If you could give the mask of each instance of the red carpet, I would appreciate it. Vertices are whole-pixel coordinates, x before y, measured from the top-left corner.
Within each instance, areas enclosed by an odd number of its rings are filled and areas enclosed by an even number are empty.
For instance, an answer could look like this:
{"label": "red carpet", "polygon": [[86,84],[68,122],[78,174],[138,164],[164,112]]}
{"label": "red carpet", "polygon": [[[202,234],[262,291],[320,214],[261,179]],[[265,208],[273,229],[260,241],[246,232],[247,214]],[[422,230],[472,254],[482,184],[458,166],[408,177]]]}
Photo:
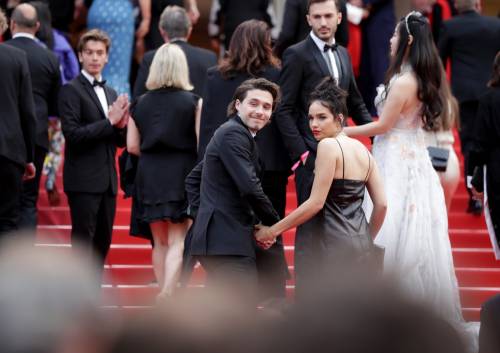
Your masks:
{"label": "red carpet", "polygon": [[[457,276],[459,281],[464,315],[469,320],[479,321],[480,305],[490,297],[500,292],[500,261],[495,260],[488,237],[483,217],[473,216],[465,213],[467,198],[465,187],[462,182],[453,200],[449,221],[449,230]],[[104,296],[104,306],[137,307],[153,304],[157,288],[150,285],[153,278],[151,262],[151,252],[149,242],[128,235],[128,228],[130,213],[130,200],[124,200],[121,192],[118,197],[117,208],[112,245],[105,270],[103,290]],[[70,217],[66,199],[63,194],[60,207],[49,207],[46,192],[41,190],[39,204],[39,221],[37,243],[43,246],[60,246],[62,251],[69,251]],[[286,255],[289,266],[293,274],[293,257],[294,231],[290,231],[285,234]],[[288,184],[287,211],[293,210],[296,206],[293,177]],[[203,283],[203,271],[197,267],[191,286],[198,287]],[[287,285],[289,295],[293,294],[293,279]],[[62,190],[62,182],[60,174],[56,185]]]}

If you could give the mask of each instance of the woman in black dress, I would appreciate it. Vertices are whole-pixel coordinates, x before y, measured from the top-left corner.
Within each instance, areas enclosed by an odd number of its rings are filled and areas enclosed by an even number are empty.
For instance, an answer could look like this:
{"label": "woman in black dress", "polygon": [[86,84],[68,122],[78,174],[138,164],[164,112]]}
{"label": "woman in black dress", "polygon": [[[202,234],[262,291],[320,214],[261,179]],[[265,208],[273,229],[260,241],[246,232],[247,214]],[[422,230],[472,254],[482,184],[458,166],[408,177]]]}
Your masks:
{"label": "woman in black dress", "polygon": [[196,128],[202,102],[197,96],[187,91],[193,89],[189,81],[187,62],[183,52],[176,44],[164,44],[155,54],[146,84],[149,91],[138,99],[136,104],[132,109],[132,118],[129,123],[127,135],[127,149],[130,154],[140,155],[135,182],[138,218],[149,224],[154,239],[153,258],[153,266],[160,288],[159,299],[172,295],[177,284],[181,270],[185,236],[190,225],[187,215],[187,203],[184,187],[184,179],[194,166],[197,158],[197,147]]}
{"label": "woman in black dress", "polygon": [[[199,148],[198,152],[199,160],[203,159],[205,149],[217,128],[228,120],[227,108],[237,87],[244,81],[251,78],[264,78],[274,83],[278,83],[280,73],[279,66],[279,61],[272,53],[270,32],[268,26],[265,22],[257,20],[249,20],[240,24],[236,29],[232,37],[227,55],[218,66],[208,69],[203,99],[203,105],[200,124]],[[260,177],[264,192],[269,198],[280,217],[284,217],[286,201],[286,187],[291,165],[288,155],[282,141],[281,134],[271,118],[271,123],[262,129],[255,138],[259,151],[259,155],[262,165],[263,173]],[[284,297],[286,293],[285,288],[288,272],[281,237],[270,250],[257,249],[257,263],[259,274],[259,290],[261,299],[266,299],[272,297]]]}
{"label": "woman in black dress", "polygon": [[[382,225],[386,210],[386,201],[383,184],[373,157],[362,143],[355,139],[349,137],[343,133],[343,119],[347,116],[346,93],[337,86],[334,79],[330,77],[323,80],[311,94],[309,109],[309,124],[314,136],[319,142],[314,172],[315,176],[310,197],[288,216],[270,227],[259,227],[256,237],[258,241],[267,242],[287,230],[302,224],[315,235],[308,244],[302,244],[300,248],[295,249],[296,254],[300,253],[306,261],[301,261],[300,269],[296,263],[296,291],[298,296],[302,296],[306,282],[315,277],[310,275],[323,271],[333,264],[343,266],[373,254],[374,250],[373,240]],[[367,222],[362,206],[365,195],[365,186],[375,206],[369,222]]]}

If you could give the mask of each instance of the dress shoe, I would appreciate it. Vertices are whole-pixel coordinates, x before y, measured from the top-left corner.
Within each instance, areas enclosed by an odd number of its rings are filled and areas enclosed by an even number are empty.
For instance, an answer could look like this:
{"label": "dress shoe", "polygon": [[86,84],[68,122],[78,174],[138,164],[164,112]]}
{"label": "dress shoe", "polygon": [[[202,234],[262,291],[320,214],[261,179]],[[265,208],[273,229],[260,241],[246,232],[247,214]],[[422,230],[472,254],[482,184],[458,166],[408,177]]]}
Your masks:
{"label": "dress shoe", "polygon": [[475,215],[481,215],[482,213],[483,207],[481,202],[477,200],[471,199],[470,198],[466,212],[469,213],[471,213]]}

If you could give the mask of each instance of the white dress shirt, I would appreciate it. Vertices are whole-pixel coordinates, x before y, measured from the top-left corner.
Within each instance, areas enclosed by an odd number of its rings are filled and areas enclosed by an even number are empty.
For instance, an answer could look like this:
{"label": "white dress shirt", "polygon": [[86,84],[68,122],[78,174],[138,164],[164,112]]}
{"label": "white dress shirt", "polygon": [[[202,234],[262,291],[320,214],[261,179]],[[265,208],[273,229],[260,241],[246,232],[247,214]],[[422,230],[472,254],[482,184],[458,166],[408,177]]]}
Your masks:
{"label": "white dress shirt", "polygon": [[[108,109],[109,109],[107,100],[104,89],[103,87],[97,85],[93,87],[94,90],[101,104],[103,110],[107,119],[108,116]],[[81,70],[82,75],[89,81],[92,86],[95,79],[95,78],[87,72],[85,70]],[[96,80],[100,81],[102,80],[102,76],[101,76]]]}
{"label": "white dress shirt", "polygon": [[329,59],[333,73],[333,76],[338,83],[339,79],[339,70],[337,66],[333,51],[329,50],[325,53],[324,51],[324,47],[326,44],[331,45],[335,44],[335,40],[334,37],[331,44],[325,42],[316,36],[312,30],[310,33],[311,37],[318,48],[325,58],[325,54],[327,58]]}

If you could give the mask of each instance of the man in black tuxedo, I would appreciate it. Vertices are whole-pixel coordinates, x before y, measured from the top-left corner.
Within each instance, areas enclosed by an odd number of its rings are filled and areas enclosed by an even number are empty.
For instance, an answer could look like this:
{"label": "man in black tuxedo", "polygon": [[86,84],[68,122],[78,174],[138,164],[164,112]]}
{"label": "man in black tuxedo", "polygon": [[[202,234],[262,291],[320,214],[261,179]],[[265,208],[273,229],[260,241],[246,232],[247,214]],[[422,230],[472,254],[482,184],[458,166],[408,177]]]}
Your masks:
{"label": "man in black tuxedo", "polygon": [[35,230],[37,223],[37,204],[40,180],[43,168],[44,160],[49,148],[48,127],[48,116],[57,116],[57,100],[61,82],[58,58],[46,48],[42,47],[35,36],[40,26],[35,8],[29,2],[17,6],[11,15],[11,27],[12,39],[6,43],[22,50],[27,54],[28,64],[30,69],[35,110],[37,120],[36,127],[36,140],[34,158],[36,173],[35,178],[24,182],[21,200],[21,212],[19,224],[20,228],[29,228]]}
{"label": "man in black tuxedo", "polygon": [[[0,198],[0,235],[17,229],[19,214],[19,204],[24,173],[24,179],[32,178],[36,175],[33,161],[35,138],[36,119],[32,93],[31,80],[26,54],[22,50],[0,43],[0,92],[3,92],[0,96],[0,183],[1,187]],[[4,33],[7,28],[7,21],[4,13],[0,9],[0,35]]]}
{"label": "man in black tuxedo", "polygon": [[[308,5],[309,0],[286,0],[283,19],[287,19],[283,23],[280,33],[273,49],[275,55],[281,58],[284,51],[286,48],[303,40],[310,34],[310,28],[307,21]],[[349,37],[348,21],[341,21],[335,33],[335,39],[337,43],[347,48]],[[340,5],[343,18],[347,18],[346,0],[342,0]]]}
{"label": "man in black tuxedo", "polygon": [[116,92],[102,81],[101,73],[108,59],[110,40],[106,33],[99,30],[90,30],[81,37],[78,46],[78,54],[82,69],[81,74],[61,89],[59,97],[59,111],[62,123],[62,129],[66,140],[63,176],[64,190],[68,198],[72,223],[72,242],[84,250],[96,256],[99,263],[103,264],[110,246],[116,206],[117,182],[117,175],[115,167],[116,146],[125,146],[125,129],[128,119],[128,100],[125,95],[117,96]]}
{"label": "man in black tuxedo", "polygon": [[[459,15],[443,23],[439,39],[438,48],[444,64],[450,59],[451,67],[451,83],[452,91],[459,103],[460,113],[460,136],[462,153],[464,157],[465,176],[467,173],[469,156],[474,147],[474,122],[478,106],[479,98],[487,88],[486,84],[491,74],[491,66],[496,54],[500,49],[500,19],[480,15],[480,0],[456,0],[455,5]],[[468,185],[469,199],[468,212],[480,214],[482,208],[480,202],[473,199]]]}
{"label": "man in black tuxedo", "polygon": [[309,197],[312,184],[314,163],[317,144],[309,128],[307,116],[309,94],[324,77],[331,75],[338,81],[338,85],[348,93],[347,104],[349,113],[357,124],[364,124],[372,121],[356,85],[348,52],[344,47],[336,45],[334,38],[337,27],[342,19],[338,0],[310,0],[307,18],[312,30],[307,38],[297,44],[290,47],[283,54],[283,66],[280,77],[280,85],[282,92],[282,101],[275,115],[276,123],[281,133],[285,145],[293,162],[300,162],[300,166],[296,170],[297,196],[300,204]]}
{"label": "man in black tuxedo", "polygon": [[[250,306],[255,304],[257,285],[256,242],[253,236],[254,226],[258,220],[264,224],[272,224],[280,218],[268,198],[264,193],[258,176],[260,169],[257,146],[254,140],[255,135],[268,123],[276,102],[279,92],[278,86],[265,79],[260,78],[245,81],[236,89],[231,106],[231,118],[218,128],[207,147],[204,160],[198,164],[186,180],[186,188],[191,205],[195,206],[199,204],[192,233],[191,254],[197,257],[207,272],[207,282],[211,285],[225,288],[244,296]],[[266,248],[273,244],[265,244]]]}
{"label": "man in black tuxedo", "polygon": [[[192,25],[188,15],[184,8],[177,6],[167,6],[164,10],[161,16],[158,24],[160,31],[165,43],[175,43],[183,50],[186,56],[188,64],[190,80],[194,87],[193,93],[201,96],[203,92],[206,76],[207,69],[217,64],[217,60],[216,55],[211,51],[191,45],[187,41],[190,36],[192,29]],[[134,85],[133,96],[136,98],[146,92],[145,83],[149,74],[149,69],[156,53],[156,49],[146,53],[140,66],[136,81]]]}

